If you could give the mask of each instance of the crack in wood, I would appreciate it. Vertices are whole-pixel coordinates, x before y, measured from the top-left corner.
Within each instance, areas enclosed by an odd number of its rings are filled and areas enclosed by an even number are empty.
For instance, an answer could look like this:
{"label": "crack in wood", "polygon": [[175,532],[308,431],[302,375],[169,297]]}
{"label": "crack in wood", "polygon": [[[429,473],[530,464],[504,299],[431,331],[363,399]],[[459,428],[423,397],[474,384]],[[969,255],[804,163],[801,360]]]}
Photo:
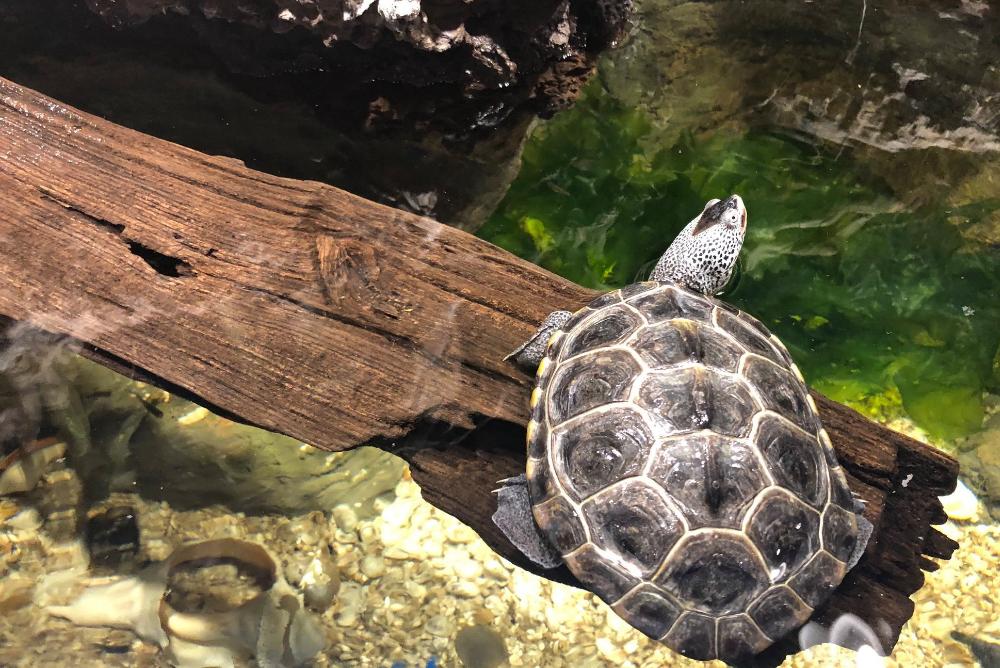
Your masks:
{"label": "crack in wood", "polygon": [[173,278],[193,276],[195,273],[190,263],[183,260],[157,251],[139,242],[125,239],[127,246],[132,253],[141,259],[157,273],[166,277]]}

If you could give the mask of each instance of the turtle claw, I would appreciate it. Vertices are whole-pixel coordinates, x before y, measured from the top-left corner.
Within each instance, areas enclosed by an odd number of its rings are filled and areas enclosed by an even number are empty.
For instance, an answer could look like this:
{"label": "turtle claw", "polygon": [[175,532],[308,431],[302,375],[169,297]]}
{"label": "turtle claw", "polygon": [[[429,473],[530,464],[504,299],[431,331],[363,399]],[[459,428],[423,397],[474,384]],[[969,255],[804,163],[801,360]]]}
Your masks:
{"label": "turtle claw", "polygon": [[520,485],[526,485],[526,475],[522,473],[518,475],[502,479],[495,482],[494,484],[501,486],[491,491],[492,494],[497,494],[504,489],[511,486]]}

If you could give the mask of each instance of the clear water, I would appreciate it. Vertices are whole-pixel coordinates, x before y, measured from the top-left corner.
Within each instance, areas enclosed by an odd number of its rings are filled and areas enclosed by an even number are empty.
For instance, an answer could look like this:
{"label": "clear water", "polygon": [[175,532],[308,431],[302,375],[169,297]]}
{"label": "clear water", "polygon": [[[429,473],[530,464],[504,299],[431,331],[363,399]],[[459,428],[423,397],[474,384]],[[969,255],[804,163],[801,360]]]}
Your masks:
{"label": "clear water", "polygon": [[[621,286],[644,276],[669,240],[709,198],[740,192],[751,210],[746,250],[726,298],[761,318],[786,342],[813,387],[874,417],[961,454],[965,479],[980,499],[948,504],[954,518],[945,528],[962,546],[915,597],[916,612],[890,659],[816,647],[786,665],[988,666],[998,650],[1000,528],[995,521],[1000,495],[1000,153],[987,139],[996,113],[995,19],[982,2],[935,8],[890,4],[832,8],[826,25],[809,20],[816,3],[788,8],[769,30],[760,22],[780,4],[648,2],[631,42],[608,56],[577,106],[533,128],[518,176],[495,211],[479,222],[479,235],[580,283],[598,288]],[[86,609],[72,621],[49,614],[109,578],[158,578],[150,569],[186,542],[226,537],[265,547],[293,596],[313,597],[298,646],[317,628],[323,642],[315,663],[333,666],[655,666],[687,664],[631,629],[585,592],[543,581],[498,559],[472,531],[423,502],[400,461],[372,449],[330,456],[295,441],[229,422],[165,392],[118,376],[72,355],[72,348],[17,328],[0,355],[0,409],[27,411],[42,437],[62,444],[69,456],[50,460],[30,490],[0,497],[0,667],[48,665],[170,665],[167,655],[120,613],[116,630]],[[350,157],[364,153],[318,112],[310,95],[278,99],[186,45],[183,59],[168,58],[148,33],[106,35],[77,2],[69,13],[32,13],[27,1],[9,3],[5,16],[33,16],[0,45],[0,73],[97,114],[201,150],[237,156],[266,171],[323,180],[376,197],[395,176],[448,196],[448,183],[425,183],[428,162],[351,172]],[[236,557],[215,572],[173,574],[171,605],[196,614],[239,605],[266,589]],[[934,121],[978,130],[971,144],[954,133],[908,135],[902,146],[862,132],[849,119],[869,99],[893,107],[900,77],[905,99]],[[236,645],[235,654],[258,652],[254,633],[198,628],[205,646]],[[136,599],[134,581],[120,581],[132,588],[97,605],[120,610]],[[778,104],[794,95],[825,102],[803,114]],[[215,664],[220,658],[174,647],[189,665]],[[484,201],[498,200],[505,185],[494,182]],[[416,137],[405,153],[426,152]],[[967,100],[982,91],[982,112]]]}

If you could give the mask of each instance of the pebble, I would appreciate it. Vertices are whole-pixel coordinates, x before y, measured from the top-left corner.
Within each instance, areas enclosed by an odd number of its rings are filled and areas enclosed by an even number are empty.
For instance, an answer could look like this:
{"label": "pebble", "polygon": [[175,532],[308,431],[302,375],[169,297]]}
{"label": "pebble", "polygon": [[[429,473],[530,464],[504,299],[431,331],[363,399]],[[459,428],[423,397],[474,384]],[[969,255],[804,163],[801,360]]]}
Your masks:
{"label": "pebble", "polygon": [[363,604],[363,591],[360,585],[353,583],[344,583],[340,590],[339,601],[340,605],[336,618],[336,622],[339,626],[352,627],[357,624],[359,615]]}
{"label": "pebble", "polygon": [[358,518],[356,512],[349,505],[341,504],[334,507],[331,513],[334,520],[338,528],[345,532],[352,532],[356,529],[358,522]]}
{"label": "pebble", "polygon": [[449,588],[449,592],[456,596],[467,598],[474,598],[480,596],[480,587],[474,582],[464,581],[453,582]]}
{"label": "pebble", "polygon": [[379,577],[385,574],[385,561],[380,555],[368,555],[363,558],[361,562],[360,569],[363,574],[370,579]]}
{"label": "pebble", "polygon": [[327,550],[320,550],[316,556],[309,564],[301,580],[300,588],[303,594],[303,601],[306,607],[316,612],[322,612],[330,607],[338,593],[341,585],[338,569],[332,557]]}
{"label": "pebble", "polygon": [[454,564],[454,568],[456,575],[461,578],[468,580],[479,578],[483,572],[483,568],[480,563],[471,559],[465,559]]}
{"label": "pebble", "polygon": [[950,519],[962,521],[973,521],[977,519],[978,515],[979,503],[974,493],[959,479],[955,491],[946,496],[940,497],[944,510]]}
{"label": "pebble", "polygon": [[436,615],[429,618],[426,623],[425,628],[427,632],[435,636],[442,637],[450,637],[454,630],[452,623],[442,615]]}

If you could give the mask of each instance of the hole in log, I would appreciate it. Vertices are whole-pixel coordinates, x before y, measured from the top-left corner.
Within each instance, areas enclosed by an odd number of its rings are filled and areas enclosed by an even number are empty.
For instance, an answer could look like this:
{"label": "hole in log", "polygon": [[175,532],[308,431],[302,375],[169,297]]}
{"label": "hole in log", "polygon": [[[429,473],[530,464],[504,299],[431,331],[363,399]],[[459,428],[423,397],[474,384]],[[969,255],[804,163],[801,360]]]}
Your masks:
{"label": "hole in log", "polygon": [[89,222],[102,228],[107,229],[117,234],[121,234],[124,230],[125,226],[121,224],[117,224],[103,219],[94,218],[90,218]]}
{"label": "hole in log", "polygon": [[128,246],[131,252],[142,259],[159,274],[170,277],[179,277],[191,275],[193,271],[190,264],[185,261],[164,254],[149,248],[137,242],[127,241]]}

